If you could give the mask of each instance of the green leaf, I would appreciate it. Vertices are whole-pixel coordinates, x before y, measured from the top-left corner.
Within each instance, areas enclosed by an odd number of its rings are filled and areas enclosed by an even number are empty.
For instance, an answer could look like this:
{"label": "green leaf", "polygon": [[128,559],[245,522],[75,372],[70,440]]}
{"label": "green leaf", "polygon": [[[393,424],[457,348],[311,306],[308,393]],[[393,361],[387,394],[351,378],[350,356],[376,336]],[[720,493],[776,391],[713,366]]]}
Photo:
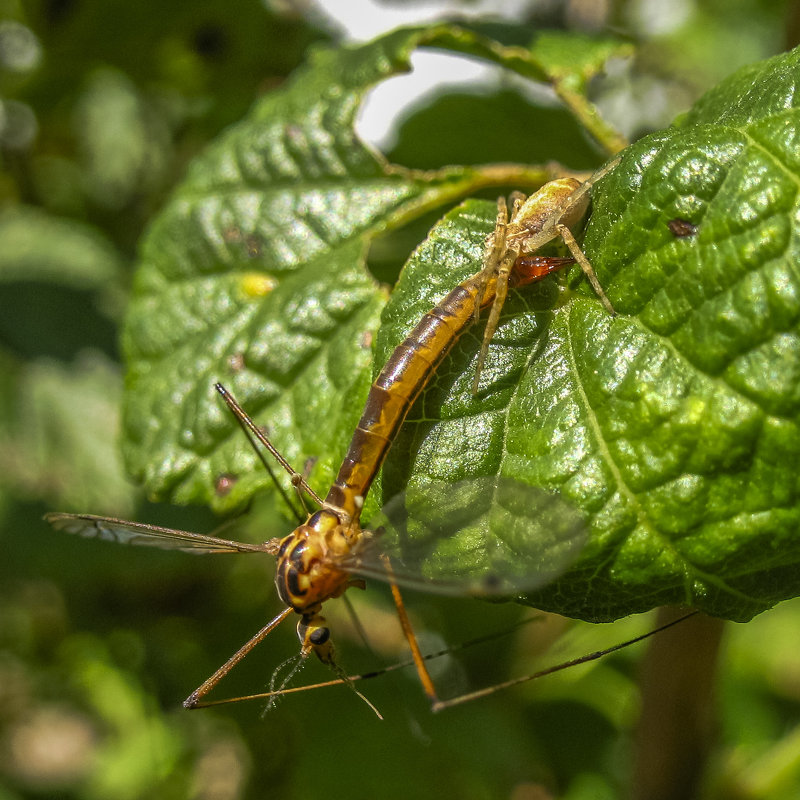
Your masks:
{"label": "green leaf", "polygon": [[[315,50],[309,63],[286,87],[265,97],[242,122],[230,129],[198,160],[146,236],[124,335],[128,366],[124,428],[127,465],[155,496],[212,503],[218,510],[238,507],[269,481],[211,387],[218,380],[228,385],[248,412],[266,424],[275,443],[293,464],[316,458],[311,479],[320,486],[330,482],[358,416],[370,376],[372,337],[385,296],[365,269],[365,250],[372,237],[451,199],[488,184],[542,179],[542,170],[451,168],[436,173],[411,171],[390,165],[355,136],[354,119],[364,93],[375,83],[408,68],[410,53],[420,45],[443,47],[493,60],[541,80],[549,77],[527,50],[510,48],[453,26],[398,30],[362,47]],[[221,477],[240,479],[221,497],[213,489]]]}
{"label": "green leaf", "polygon": [[[490,354],[480,397],[468,391],[480,329],[467,332],[409,418],[386,465],[384,481],[396,490],[429,477],[451,480],[501,474],[534,486],[555,489],[587,519],[591,536],[578,561],[563,579],[527,599],[536,605],[591,619],[609,619],[664,603],[684,603],[742,620],[797,592],[796,497],[791,469],[800,441],[796,431],[797,357],[791,245],[796,179],[790,147],[795,126],[791,87],[797,57],[794,53],[736,75],[708,95],[675,127],[644,139],[626,152],[619,167],[594,189],[595,208],[584,245],[620,316],[610,319],[587,288],[561,296],[552,280],[526,290],[512,299]],[[361,48],[317,51],[310,65],[285,88],[265,98],[196,164],[147,237],[125,334],[129,365],[125,423],[129,464],[154,493],[182,500],[209,500],[219,509],[239,506],[268,481],[210,386],[223,380],[295,465],[308,461],[312,483],[325,487],[337,467],[360,410],[371,373],[369,345],[385,298],[364,269],[365,247],[375,235],[490,179],[475,168],[421,174],[390,166],[356,139],[352,120],[367,87],[405,67],[412,48],[429,43],[479,55],[540,76],[518,48],[504,48],[456,28],[398,31]],[[495,216],[493,206],[475,201],[452,213],[416,253],[384,313],[374,370],[415,322],[456,283],[479,268],[482,244]],[[227,495],[213,490],[224,475]]]}
{"label": "green leaf", "polygon": [[[799,50],[737,73],[702,99],[677,127],[645,138],[627,150],[619,166],[593,189],[594,209],[583,245],[619,315],[610,319],[588,289],[557,300],[553,283],[526,288],[511,301],[493,344],[482,397],[472,398],[468,388],[481,330],[467,332],[409,417],[384,469],[384,485],[396,487],[436,479],[501,474],[558,491],[582,510],[591,526],[590,540],[577,564],[560,580],[527,599],[534,605],[588,618],[608,619],[661,604],[684,604],[742,621],[799,591],[800,513],[796,467],[800,459],[800,357],[796,227],[800,170],[796,150],[800,111],[793,106],[800,66]],[[493,206],[471,202],[449,215],[411,260],[385,313],[377,353],[379,362],[437,297],[478,267],[483,236],[492,228]],[[677,219],[691,224],[674,230],[668,225]]]}
{"label": "green leaf", "polygon": [[123,515],[132,513],[136,492],[125,476],[117,445],[121,383],[119,368],[98,353],[87,350],[67,366],[51,360],[41,359],[17,366],[10,358],[3,360],[4,381],[2,403],[5,411],[0,429],[0,458],[8,486],[13,486],[20,495],[34,499],[46,498],[55,505],[77,510],[91,508],[101,513]]}
{"label": "green leaf", "polygon": [[82,151],[87,188],[95,204],[117,211],[127,206],[139,196],[154,192],[163,182],[172,157],[169,127],[139,93],[134,83],[124,73],[109,69],[99,69],[91,75],[75,109],[75,123]]}
{"label": "green leaf", "polygon": [[[409,52],[425,41],[464,47],[478,46],[474,36],[447,28],[397,31],[370,45],[351,49],[319,50],[288,86],[264,98],[244,121],[230,129],[193,166],[185,182],[156,221],[145,241],[124,336],[129,367],[125,416],[126,452],[130,469],[156,495],[181,501],[210,500],[218,509],[238,506],[269,481],[211,387],[216,380],[228,384],[247,411],[267,424],[275,443],[294,464],[318,458],[312,480],[328,483],[355,423],[369,379],[371,339],[385,295],[364,268],[365,245],[378,233],[487,181],[477,170],[456,168],[435,174],[411,172],[389,165],[354,136],[354,118],[363,94],[374,83],[408,67]],[[215,480],[223,475],[243,478],[224,497],[214,494]]]}
{"label": "green leaf", "polygon": [[49,215],[31,207],[18,207],[0,214],[0,240],[3,244],[0,254],[0,282],[24,281],[49,282],[59,285],[83,290],[92,289],[106,289],[121,277],[121,264],[119,256],[110,243],[94,229],[75,221]]}
{"label": "green leaf", "polygon": [[633,46],[617,39],[592,37],[573,32],[547,31],[536,36],[531,46],[531,52],[551,80],[568,83],[572,89],[584,92],[589,80],[602,72],[610,58],[630,58],[634,52]]}
{"label": "green leaf", "polygon": [[[142,88],[159,97],[162,112],[181,124],[202,116],[213,130],[240,117],[252,101],[253,91],[263,90],[265,83],[278,81],[299,63],[308,44],[322,35],[297,15],[274,13],[258,0],[232,0],[221,9],[216,0],[197,0],[189,5],[173,4],[167,7],[152,0],[117,7],[101,0],[88,0],[64,15],[54,17],[42,9],[28,9],[25,14],[48,56],[49,69],[41,70],[23,96],[31,101],[39,116],[47,121],[47,129],[69,124],[70,116],[64,101],[83,86],[87,72],[103,65],[121,71]],[[132,35],[137,31],[151,31],[149,36]]]}
{"label": "green leaf", "polygon": [[[511,89],[489,94],[477,91],[452,92],[441,96],[403,121],[398,132],[398,140],[390,155],[394,161],[424,169],[438,168],[443,163],[477,164],[495,158],[502,153],[505,160],[526,163],[545,163],[553,160],[590,171],[597,162],[596,150],[587,139],[585,131],[564,108],[555,106],[549,100],[543,105],[533,105],[523,92]],[[476,118],[491,120],[489,125],[475,125]],[[438,135],[429,136],[432,129]],[[530,136],[535,129],[536,137]]]}
{"label": "green leaf", "polygon": [[20,206],[0,213],[0,284],[3,288],[0,304],[0,336],[10,352],[30,357],[41,353],[68,359],[90,346],[105,347],[111,354],[114,349],[117,320],[123,315],[125,278],[123,259],[108,240],[97,229],[74,220],[49,214],[33,207]]}

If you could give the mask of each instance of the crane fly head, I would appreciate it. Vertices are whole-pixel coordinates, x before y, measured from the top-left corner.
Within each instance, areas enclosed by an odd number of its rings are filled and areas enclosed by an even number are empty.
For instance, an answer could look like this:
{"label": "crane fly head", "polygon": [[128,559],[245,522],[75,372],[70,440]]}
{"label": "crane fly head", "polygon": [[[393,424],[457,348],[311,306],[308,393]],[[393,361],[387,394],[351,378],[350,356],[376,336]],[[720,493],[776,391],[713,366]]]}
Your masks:
{"label": "crane fly head", "polygon": [[318,609],[325,600],[340,596],[352,583],[350,575],[337,565],[350,553],[356,542],[360,531],[350,523],[344,523],[341,516],[336,510],[326,507],[312,514],[305,523],[299,526],[281,541],[277,556],[276,587],[282,601],[304,616]]}
{"label": "crane fly head", "polygon": [[335,651],[333,642],[330,635],[330,630],[326,624],[325,618],[318,613],[303,615],[297,625],[297,632],[301,645],[301,653],[303,657],[313,651],[324,664],[335,664]]}

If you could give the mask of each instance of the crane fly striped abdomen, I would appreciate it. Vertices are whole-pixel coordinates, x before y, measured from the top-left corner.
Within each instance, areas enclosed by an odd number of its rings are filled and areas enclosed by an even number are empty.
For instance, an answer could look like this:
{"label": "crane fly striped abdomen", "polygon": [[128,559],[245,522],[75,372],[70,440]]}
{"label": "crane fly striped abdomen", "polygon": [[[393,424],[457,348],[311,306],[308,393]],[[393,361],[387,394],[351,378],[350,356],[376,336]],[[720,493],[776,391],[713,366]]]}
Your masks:
{"label": "crane fly striped abdomen", "polygon": [[[365,583],[359,574],[389,580],[422,683],[435,708],[439,702],[402,605],[397,584],[412,585],[429,591],[486,595],[510,595],[540,586],[555,577],[579,554],[586,538],[583,516],[566,501],[552,493],[503,476],[482,476],[454,483],[428,484],[422,492],[412,490],[390,502],[379,533],[361,530],[360,518],[366,495],[412,405],[454,345],[483,308],[491,308],[474,380],[477,391],[482,364],[509,286],[522,287],[577,261],[608,309],[614,312],[568,228],[585,213],[591,185],[617,164],[616,160],[583,184],[571,178],[550,182],[529,198],[516,197],[510,217],[504,200],[499,201],[496,226],[485,242],[483,267],[444,296],[397,346],[369,390],[364,409],[338,473],[323,501],[280,453],[222,385],[215,386],[252,442],[259,441],[291,476],[292,484],[319,505],[290,535],[257,545],[97,516],[54,513],[45,517],[54,527],[73,533],[121,542],[196,552],[261,553],[277,557],[276,587],[285,608],[185,700],[187,707],[202,706],[204,696],[290,613],[297,613],[302,658],[313,652],[343,678],[322,612],[323,603]],[[568,259],[537,255],[537,249],[560,236],[572,253]],[[476,557],[471,561],[462,556],[470,548]]]}

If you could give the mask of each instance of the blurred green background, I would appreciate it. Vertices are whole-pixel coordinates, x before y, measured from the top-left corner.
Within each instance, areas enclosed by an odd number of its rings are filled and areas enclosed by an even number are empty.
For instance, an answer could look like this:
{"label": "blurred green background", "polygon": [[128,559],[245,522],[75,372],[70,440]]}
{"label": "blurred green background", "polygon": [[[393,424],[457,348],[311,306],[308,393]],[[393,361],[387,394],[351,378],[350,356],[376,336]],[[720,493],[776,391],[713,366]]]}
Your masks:
{"label": "blurred green background", "polygon": [[[47,510],[91,511],[205,532],[219,524],[204,509],[155,506],[126,481],[116,444],[122,378],[117,339],[141,234],[192,158],[260,94],[281,83],[315,42],[336,41],[347,35],[331,17],[345,6],[363,23],[367,4],[266,2],[123,3],[94,0],[0,2],[0,562],[0,798],[254,798],[267,797],[608,798],[628,796],[636,741],[641,648],[432,717],[411,670],[377,679],[361,687],[387,718],[381,723],[352,693],[340,687],[288,698],[266,716],[258,702],[186,713],[179,702],[277,611],[270,559],[199,557],[86,542],[54,533],[40,519]],[[796,45],[800,36],[800,4],[762,0],[639,2],[518,2],[506,24],[492,23],[492,34],[505,40],[536,29],[614,30],[637,45],[634,59],[613,65],[591,92],[606,116],[630,137],[664,126],[708,87],[741,65]],[[717,720],[704,797],[800,798],[800,604],[793,601],[725,633],[716,686]],[[502,79],[428,98],[400,118],[383,144],[390,159],[415,168],[493,161],[543,162],[552,158],[579,169],[598,162],[598,155],[553,102]],[[549,654],[533,657],[565,625],[513,607],[412,595],[409,604],[431,650],[536,617],[520,631],[446,662],[437,678],[445,694],[494,682],[599,648],[646,629],[652,620],[632,620],[613,626],[574,626]],[[354,599],[375,653],[364,651],[341,609],[330,612],[345,669],[363,671],[404,658],[405,650],[385,588],[374,587]],[[288,622],[219,688],[222,694],[263,690],[276,666],[298,648]],[[387,277],[424,233],[424,226],[377,243],[371,257],[376,272]],[[463,14],[483,13],[492,3],[383,3],[372,4],[391,27],[398,13],[458,6]],[[260,539],[284,533],[287,526],[265,499],[257,510]],[[376,100],[375,116],[390,116],[392,95]],[[329,673],[309,663],[303,678],[325,680]]]}

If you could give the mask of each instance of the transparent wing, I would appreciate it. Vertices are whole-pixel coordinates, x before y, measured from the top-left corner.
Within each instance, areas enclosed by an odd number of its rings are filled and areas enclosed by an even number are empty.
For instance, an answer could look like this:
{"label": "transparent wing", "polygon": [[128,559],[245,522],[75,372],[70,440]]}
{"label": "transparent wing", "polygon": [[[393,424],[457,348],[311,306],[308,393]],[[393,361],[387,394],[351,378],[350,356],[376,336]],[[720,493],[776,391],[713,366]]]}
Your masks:
{"label": "transparent wing", "polygon": [[44,519],[56,529],[89,538],[97,538],[124,544],[131,544],[183,551],[193,553],[221,553],[258,552],[274,554],[277,547],[276,543],[250,544],[146,524],[92,515],[81,515],[56,512],[46,514]]}
{"label": "transparent wing", "polygon": [[488,477],[465,480],[457,483],[429,483],[393,498],[371,524],[372,531],[365,532],[363,545],[344,561],[344,569],[389,581],[383,556],[389,557],[394,578],[398,583],[431,592],[496,596],[519,594],[544,585],[560,575],[580,554],[587,538],[587,525],[579,511],[558,495],[504,477]]}

